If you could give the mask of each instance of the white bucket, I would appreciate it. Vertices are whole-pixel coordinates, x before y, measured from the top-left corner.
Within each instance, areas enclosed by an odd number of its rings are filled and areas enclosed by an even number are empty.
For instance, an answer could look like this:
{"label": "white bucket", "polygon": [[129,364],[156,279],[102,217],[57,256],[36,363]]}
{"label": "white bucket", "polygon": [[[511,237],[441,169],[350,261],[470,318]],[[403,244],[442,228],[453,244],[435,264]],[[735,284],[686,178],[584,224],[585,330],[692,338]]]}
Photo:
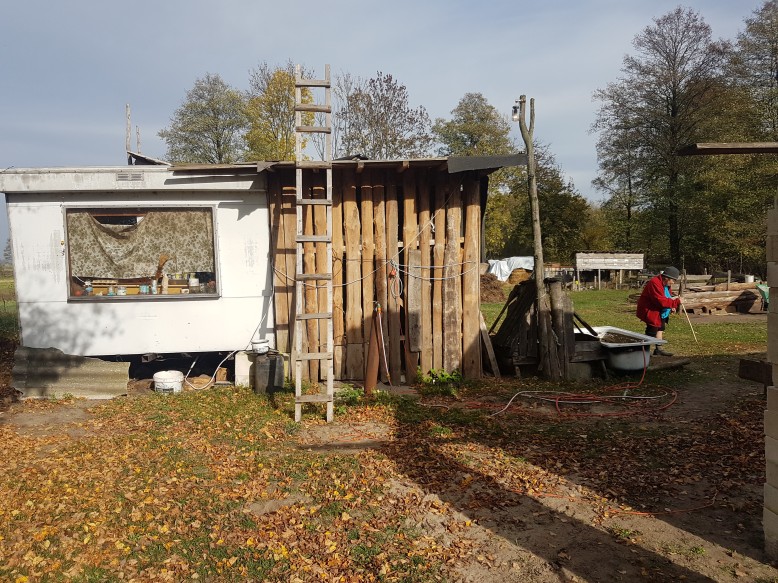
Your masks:
{"label": "white bucket", "polygon": [[753,283],[754,281],[754,275],[745,275],[744,278],[745,283]]}
{"label": "white bucket", "polygon": [[182,372],[178,371],[161,371],[153,374],[154,387],[156,392],[165,393],[178,393],[182,391],[184,376]]}

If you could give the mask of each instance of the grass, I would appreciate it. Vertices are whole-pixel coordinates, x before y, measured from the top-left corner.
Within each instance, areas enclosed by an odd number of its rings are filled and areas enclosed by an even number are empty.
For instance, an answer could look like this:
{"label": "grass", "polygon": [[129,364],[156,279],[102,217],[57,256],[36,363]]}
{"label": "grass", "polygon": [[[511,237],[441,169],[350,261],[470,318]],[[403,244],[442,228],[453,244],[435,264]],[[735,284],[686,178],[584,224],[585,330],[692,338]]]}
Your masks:
{"label": "grass", "polygon": [[0,339],[12,342],[16,341],[18,337],[18,317],[15,290],[15,283],[13,277],[2,277],[0,280]]}
{"label": "grass", "polygon": [[[679,356],[720,357],[733,354],[756,353],[766,353],[767,337],[767,326],[765,322],[755,322],[746,326],[739,323],[727,322],[727,316],[710,316],[714,321],[694,325],[694,334],[685,316],[682,312],[671,316],[665,337],[674,352]],[[575,311],[591,326],[612,326],[641,333],[645,331],[645,325],[635,317],[636,304],[629,300],[629,296],[635,294],[637,290],[587,290],[570,293]],[[482,311],[489,327],[505,304],[483,303]]]}

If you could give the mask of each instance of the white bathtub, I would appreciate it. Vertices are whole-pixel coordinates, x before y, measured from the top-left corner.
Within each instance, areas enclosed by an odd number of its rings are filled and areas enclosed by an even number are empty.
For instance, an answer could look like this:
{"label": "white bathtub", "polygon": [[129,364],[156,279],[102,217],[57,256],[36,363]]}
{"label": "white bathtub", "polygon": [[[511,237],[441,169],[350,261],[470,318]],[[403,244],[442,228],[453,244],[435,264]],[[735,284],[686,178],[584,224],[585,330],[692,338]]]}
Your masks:
{"label": "white bathtub", "polygon": [[[651,356],[652,346],[665,344],[666,341],[624,329],[608,326],[593,327],[607,355],[606,364],[611,369],[623,371],[639,371],[648,366]],[[634,342],[615,343],[603,341],[601,337],[610,332],[636,339]]]}

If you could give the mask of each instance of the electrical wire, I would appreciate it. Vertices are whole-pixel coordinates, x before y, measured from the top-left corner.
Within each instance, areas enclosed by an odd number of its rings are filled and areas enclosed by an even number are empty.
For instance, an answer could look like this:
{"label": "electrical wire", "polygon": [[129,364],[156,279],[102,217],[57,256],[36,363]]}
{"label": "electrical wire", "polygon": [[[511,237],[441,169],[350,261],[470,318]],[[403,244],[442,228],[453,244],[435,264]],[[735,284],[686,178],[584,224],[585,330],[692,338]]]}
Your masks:
{"label": "electrical wire", "polygon": [[[195,390],[203,390],[215,384],[215,378],[222,365],[227,360],[241,350],[237,349],[230,352],[219,362],[209,380],[203,387],[197,387],[188,381],[189,375],[195,366],[200,355],[196,356],[189,369],[184,377],[184,382],[190,387]],[[252,340],[265,322],[269,313],[271,303],[268,302],[263,313],[262,317],[252,333],[250,339],[243,349],[245,351],[251,346]]]}
{"label": "electrical wire", "polygon": [[[667,409],[677,401],[677,392],[668,388],[662,394],[645,396],[641,395],[627,395],[629,391],[640,388],[644,381],[648,365],[647,350],[650,350],[650,345],[646,345],[642,350],[643,360],[643,368],[641,377],[638,382],[627,382],[605,388],[606,395],[580,394],[558,391],[520,391],[513,395],[506,405],[500,410],[488,416],[494,417],[506,411],[517,397],[529,398],[547,402],[553,402],[557,413],[571,417],[617,417],[657,412]],[[562,410],[564,405],[585,405],[606,404],[628,406],[630,402],[634,402],[631,409],[627,411],[596,413],[577,413]],[[670,399],[659,407],[651,409],[644,407],[634,407],[638,403],[662,399]]]}

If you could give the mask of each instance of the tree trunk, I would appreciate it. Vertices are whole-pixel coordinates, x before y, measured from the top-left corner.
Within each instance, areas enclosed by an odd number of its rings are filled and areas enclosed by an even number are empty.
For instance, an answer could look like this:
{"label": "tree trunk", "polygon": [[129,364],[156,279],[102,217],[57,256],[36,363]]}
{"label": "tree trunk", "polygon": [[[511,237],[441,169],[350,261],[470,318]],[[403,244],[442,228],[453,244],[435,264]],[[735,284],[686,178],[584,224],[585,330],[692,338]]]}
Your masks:
{"label": "tree trunk", "polygon": [[526,96],[522,95],[520,99],[519,123],[522,137],[525,144],[527,156],[528,190],[532,215],[534,250],[534,272],[536,291],[536,300],[538,324],[539,362],[539,368],[545,377],[555,381],[560,379],[560,370],[551,322],[550,303],[546,297],[546,292],[544,280],[543,252],[539,205],[537,191],[535,158],[533,138],[534,132],[534,99],[530,99],[529,127],[526,121]]}

